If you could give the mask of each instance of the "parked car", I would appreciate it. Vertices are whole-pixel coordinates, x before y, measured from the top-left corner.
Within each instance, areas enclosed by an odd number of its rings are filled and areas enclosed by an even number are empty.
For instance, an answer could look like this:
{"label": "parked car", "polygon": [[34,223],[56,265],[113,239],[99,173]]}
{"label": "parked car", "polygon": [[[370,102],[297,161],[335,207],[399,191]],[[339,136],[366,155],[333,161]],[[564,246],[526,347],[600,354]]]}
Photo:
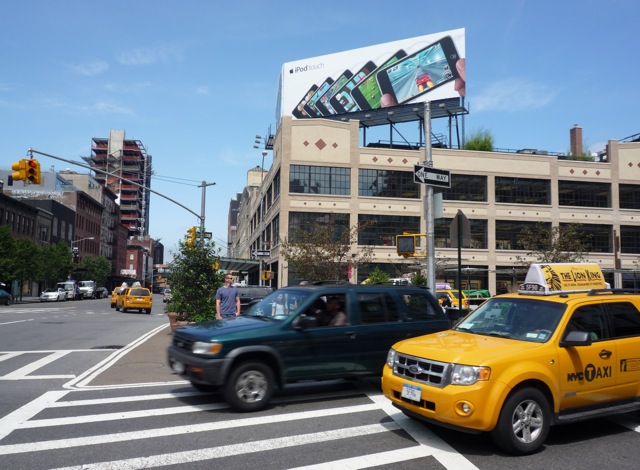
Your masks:
{"label": "parked car", "polygon": [[[335,284],[331,285],[309,285],[281,288],[271,293],[240,316],[180,327],[175,330],[172,343],[168,350],[168,362],[173,371],[188,380],[199,390],[221,388],[225,399],[231,406],[240,411],[255,411],[267,406],[275,389],[294,382],[358,377],[381,374],[387,351],[398,340],[448,329],[450,324],[436,300],[428,289],[408,286]],[[274,308],[279,296],[283,297],[288,309]],[[344,325],[330,326],[339,318],[344,319]],[[338,311],[332,312],[328,309],[332,304]]]}
{"label": "parked car", "polygon": [[105,298],[109,295],[108,291],[106,287],[98,287],[96,290],[96,298],[101,299]]}
{"label": "parked car", "polygon": [[47,289],[40,294],[39,298],[41,302],[48,301],[66,301],[66,291],[62,288],[51,288]]}
{"label": "parked car", "polygon": [[166,303],[172,300],[172,293],[170,288],[165,288],[163,294],[163,302]]}
{"label": "parked car", "polygon": [[124,313],[130,310],[138,310],[141,314],[143,311],[150,315],[152,308],[152,296],[150,290],[142,287],[132,287],[130,288],[126,288],[121,294],[117,296],[115,309]]}
{"label": "parked car", "polygon": [[241,313],[245,312],[253,305],[257,303],[268,295],[273,292],[273,288],[266,286],[244,285],[236,286],[238,289],[241,305]]}
{"label": "parked car", "polygon": [[10,293],[3,289],[0,289],[0,304],[9,305],[13,302],[13,297]]}

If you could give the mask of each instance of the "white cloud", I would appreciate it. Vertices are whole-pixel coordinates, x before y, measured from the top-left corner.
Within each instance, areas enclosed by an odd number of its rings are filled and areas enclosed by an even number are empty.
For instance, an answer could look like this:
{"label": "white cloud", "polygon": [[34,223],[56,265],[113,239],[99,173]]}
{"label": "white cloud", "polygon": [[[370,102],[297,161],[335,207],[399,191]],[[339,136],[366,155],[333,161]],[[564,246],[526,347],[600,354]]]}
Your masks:
{"label": "white cloud", "polygon": [[491,111],[517,111],[543,108],[551,103],[554,99],[556,95],[556,91],[546,85],[519,78],[511,78],[502,80],[493,84],[479,94],[470,99],[474,112]]}
{"label": "white cloud", "polygon": [[74,65],[70,66],[73,71],[81,75],[90,76],[100,75],[110,68],[107,62],[100,60],[94,60],[89,62],[81,64]]}
{"label": "white cloud", "polygon": [[208,86],[197,86],[195,92],[196,90],[196,94],[201,95],[208,95],[210,94],[210,90]]}
{"label": "white cloud", "polygon": [[182,51],[177,46],[165,45],[155,47],[149,48],[138,48],[127,51],[122,51],[116,55],[116,60],[123,65],[131,65],[135,66],[144,65],[151,65],[159,63],[181,62],[183,58]]}

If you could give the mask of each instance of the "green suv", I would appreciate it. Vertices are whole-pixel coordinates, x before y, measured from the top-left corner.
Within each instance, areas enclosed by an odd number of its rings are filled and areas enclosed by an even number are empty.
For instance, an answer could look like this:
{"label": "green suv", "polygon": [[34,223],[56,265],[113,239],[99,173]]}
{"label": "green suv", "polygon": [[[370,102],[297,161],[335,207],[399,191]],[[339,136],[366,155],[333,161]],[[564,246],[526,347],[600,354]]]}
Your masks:
{"label": "green suv", "polygon": [[228,404],[239,411],[256,411],[267,406],[275,390],[290,382],[350,378],[381,374],[388,349],[397,341],[447,329],[450,325],[437,301],[428,289],[408,286],[370,285],[313,285],[282,288],[270,294],[243,314],[235,318],[211,321],[178,328],[168,349],[168,362],[173,371],[191,382],[199,390],[214,390],[219,388]]}

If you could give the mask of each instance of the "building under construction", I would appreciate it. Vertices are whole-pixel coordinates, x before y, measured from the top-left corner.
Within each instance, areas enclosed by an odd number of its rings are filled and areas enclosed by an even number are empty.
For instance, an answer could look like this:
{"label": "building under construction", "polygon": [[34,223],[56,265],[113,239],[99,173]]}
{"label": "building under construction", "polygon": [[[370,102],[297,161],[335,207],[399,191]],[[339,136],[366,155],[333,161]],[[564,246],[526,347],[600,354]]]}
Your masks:
{"label": "building under construction", "polygon": [[117,196],[116,203],[120,206],[121,222],[128,230],[129,239],[141,239],[149,234],[149,208],[151,192],[149,190],[151,182],[152,166],[152,158],[139,140],[125,139],[125,130],[111,130],[108,138],[100,138],[94,137],[92,141],[91,156],[83,158],[96,170],[95,178],[102,185],[112,190]]}

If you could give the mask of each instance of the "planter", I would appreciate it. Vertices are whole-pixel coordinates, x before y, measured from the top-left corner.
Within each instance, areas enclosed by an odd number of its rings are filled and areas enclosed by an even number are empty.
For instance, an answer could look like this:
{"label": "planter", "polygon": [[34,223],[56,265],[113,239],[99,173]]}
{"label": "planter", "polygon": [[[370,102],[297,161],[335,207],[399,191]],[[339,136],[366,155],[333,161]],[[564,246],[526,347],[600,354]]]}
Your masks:
{"label": "planter", "polygon": [[168,312],[166,313],[169,319],[170,328],[172,333],[174,332],[177,327],[189,325],[195,323],[193,322],[181,320],[178,320],[179,316],[179,314],[175,312]]}

